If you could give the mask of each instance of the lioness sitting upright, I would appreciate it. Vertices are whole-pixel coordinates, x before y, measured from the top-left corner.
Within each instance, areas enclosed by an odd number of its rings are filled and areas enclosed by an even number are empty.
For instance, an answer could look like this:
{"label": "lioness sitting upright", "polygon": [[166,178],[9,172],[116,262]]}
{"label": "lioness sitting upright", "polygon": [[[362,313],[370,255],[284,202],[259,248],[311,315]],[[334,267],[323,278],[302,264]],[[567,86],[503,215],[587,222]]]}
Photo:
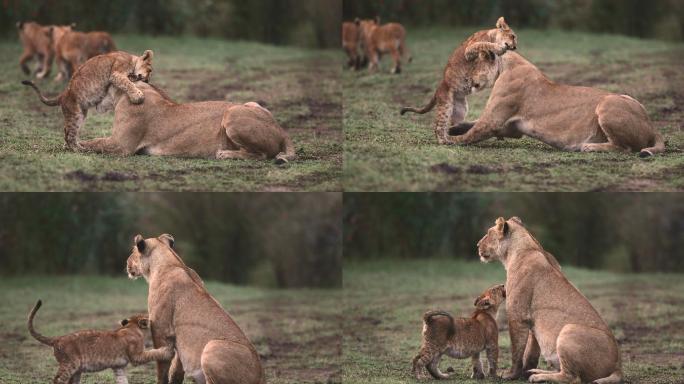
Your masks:
{"label": "lioness sitting upright", "polygon": [[424,114],[437,107],[436,115],[433,126],[439,144],[445,144],[449,143],[448,128],[462,122],[468,111],[466,96],[486,88],[494,84],[501,68],[501,61],[499,57],[509,50],[515,50],[517,46],[517,38],[515,32],[509,27],[504,18],[500,16],[494,29],[479,31],[472,35],[453,52],[444,71],[444,76],[428,105],[421,109],[411,108],[402,108],[401,112],[402,116],[407,112]]}
{"label": "lioness sitting upright", "polygon": [[485,377],[480,359],[480,353],[486,350],[488,362],[488,375],[495,378],[498,359],[498,327],[495,319],[499,306],[506,300],[506,292],[503,283],[491,287],[484,291],[474,302],[476,309],[470,318],[462,318],[454,319],[449,313],[442,311],[429,311],[424,314],[423,339],[419,354],[414,358],[412,370],[417,379],[423,378],[423,369],[427,368],[428,372],[436,379],[447,379],[454,375],[446,375],[439,370],[439,363],[443,353],[458,359],[471,357],[473,366],[471,378],[481,379]]}
{"label": "lioness sitting upright", "polygon": [[573,86],[555,83],[548,78],[536,67],[519,54],[512,52],[503,56],[501,68],[484,111],[476,122],[460,123],[449,132],[459,136],[448,136],[448,144],[474,144],[493,137],[519,138],[526,135],[562,150],[587,152],[608,151],[638,152],[642,158],[665,151],[664,137],[653,127],[644,106],[632,97],[589,87]]}
{"label": "lioness sitting upright", "polygon": [[171,368],[168,363],[158,362],[157,371],[158,383],[178,382],[182,380],[183,374],[190,376],[198,383],[225,384],[264,384],[265,378],[258,354],[250,341],[230,316],[207,290],[195,272],[184,264],[182,260],[174,250],[174,240],[171,235],[163,234],[156,238],[145,239],[139,235],[135,236],[126,269],[130,278],[144,277],[149,286],[148,299],[148,309],[152,327],[152,334],[155,347],[165,345],[169,336],[174,336],[177,356]]}
{"label": "lioness sitting upright", "polygon": [[82,372],[96,372],[111,368],[114,373],[117,384],[128,384],[125,368],[129,363],[136,365],[144,364],[151,361],[170,361],[174,355],[173,345],[151,350],[145,350],[144,344],[145,334],[149,333],[149,321],[147,315],[136,315],[121,321],[121,327],[112,331],[85,330],[57,337],[46,337],[34,330],[33,321],[36,313],[43,303],[39,299],[29,315],[28,322],[28,329],[33,338],[44,344],[53,347],[55,357],[59,364],[59,368],[53,382],[55,384],[79,384]]}
{"label": "lioness sitting upright", "polygon": [[65,146],[74,151],[85,149],[78,144],[78,133],[85,120],[88,110],[94,107],[99,107],[107,97],[110,91],[110,86],[124,92],[132,103],[139,104],[144,101],[144,94],[132,81],[148,81],[152,71],[152,63],[153,52],[147,49],[141,57],[120,51],[94,57],[81,66],[74,75],[63,92],[55,98],[49,99],[42,95],[36,85],[29,81],[22,81],[24,85],[31,86],[38,94],[41,101],[48,106],[61,106],[64,119]]}
{"label": "lioness sitting upright", "polygon": [[[621,361],[619,348],[611,330],[591,304],[562,273],[555,258],[543,249],[540,244],[524,226],[519,218],[514,217],[506,221],[502,218],[497,218],[496,223],[478,243],[478,253],[483,262],[500,260],[506,271],[507,312],[511,344],[512,368],[503,378],[516,379],[531,373],[530,382],[558,382],[562,383],[591,382],[599,384],[622,383]],[[536,369],[540,353],[557,372]]]}
{"label": "lioness sitting upright", "polygon": [[374,71],[378,69],[381,54],[390,53],[393,59],[393,66],[390,73],[397,74],[401,72],[401,63],[402,57],[407,57],[409,63],[413,60],[406,45],[406,30],[400,23],[388,23],[384,25],[380,25],[380,20],[377,16],[374,20],[361,20],[357,18],[355,22],[361,31],[361,39],[364,51],[369,61],[369,70]]}
{"label": "lioness sitting upright", "polygon": [[23,47],[23,51],[19,60],[19,64],[24,74],[29,75],[31,72],[26,63],[33,59],[37,59],[38,63],[36,73],[36,77],[41,79],[47,76],[50,72],[53,60],[53,47],[51,35],[51,26],[44,26],[34,22],[17,22],[16,24],[18,31],[19,37]]}

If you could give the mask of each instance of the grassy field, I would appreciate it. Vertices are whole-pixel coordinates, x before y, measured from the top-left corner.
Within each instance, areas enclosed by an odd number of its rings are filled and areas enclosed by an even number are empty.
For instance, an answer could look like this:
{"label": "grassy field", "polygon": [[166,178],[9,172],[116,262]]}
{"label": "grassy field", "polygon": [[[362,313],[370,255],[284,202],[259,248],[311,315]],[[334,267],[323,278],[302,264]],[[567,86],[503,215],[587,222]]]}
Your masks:
{"label": "grassy field", "polygon": [[[178,102],[210,100],[226,100],[238,102],[263,101],[293,138],[299,159],[281,168],[268,161],[225,161],[138,156],[126,158],[93,154],[79,154],[63,151],[63,119],[60,109],[42,105],[32,91],[19,83],[25,77],[17,64],[21,49],[19,41],[0,41],[0,165],[0,191],[293,191],[341,191],[342,154],[343,146],[340,71],[336,52],[308,50],[290,47],[277,47],[254,43],[182,38],[117,35],[115,39],[120,49],[139,54],[145,49],[153,49],[155,53],[152,82],[160,86]],[[81,133],[81,139],[109,136],[114,113],[97,114],[92,110]],[[38,83],[47,93],[56,94],[64,87],[49,79]],[[51,77],[57,73],[55,65]]]}
{"label": "grassy field", "polygon": [[[147,312],[147,284],[143,281],[129,281],[124,275],[120,277],[61,277],[3,278],[0,282],[0,316],[3,326],[0,336],[0,382],[4,384],[34,384],[51,382],[57,368],[51,349],[39,343],[30,336],[26,328],[26,315],[39,297],[43,300],[43,306],[36,315],[35,328],[47,336],[67,333],[82,329],[112,329],[124,318],[134,313]],[[339,291],[319,290],[271,290],[227,285],[208,282],[207,288],[232,316],[253,342],[261,357],[268,383],[341,382],[341,314],[335,303],[339,301]],[[128,369],[129,382],[134,383],[155,383],[154,363]],[[81,383],[115,382],[109,370],[101,373],[84,374]]]}
{"label": "grassy field", "polygon": [[[626,191],[665,191],[684,190],[684,73],[681,62],[684,55],[684,45],[617,36],[551,31],[518,31],[520,53],[536,65],[553,80],[566,84],[590,86],[632,95],[644,104],[654,124],[664,135],[669,143],[666,154],[645,161],[632,154],[582,153],[565,153],[532,139],[498,141],[490,140],[468,147],[438,146],[432,130],[433,114],[399,116],[401,106],[424,106],[432,96],[450,54],[474,29],[448,29],[438,28],[409,31],[408,44],[414,56],[414,63],[406,65],[401,75],[388,74],[392,59],[385,57],[381,63],[382,72],[378,74],[348,71],[343,75],[345,144],[344,185],[347,191]],[[467,98],[471,108],[466,120],[475,120],[481,113],[489,95],[488,90]]]}
{"label": "grassy field", "polygon": [[[468,316],[472,311],[473,299],[489,286],[505,281],[505,272],[500,263],[486,264],[450,260],[388,261],[349,263],[344,267],[345,323],[343,340],[344,362],[343,383],[408,383],[415,382],[410,373],[411,360],[419,350],[420,344],[423,312],[432,309],[445,309],[459,316]],[[563,272],[587,297],[611,327],[620,345],[625,375],[627,382],[645,384],[684,383],[684,366],[681,353],[684,348],[684,276],[675,274],[641,275],[592,271],[566,267]],[[469,359],[457,360],[445,356],[441,365],[442,371],[451,365],[458,375],[450,382],[469,383],[489,383],[497,380],[470,381]],[[501,352],[499,360],[499,375],[510,367],[510,343],[507,331],[502,331],[499,338]]]}

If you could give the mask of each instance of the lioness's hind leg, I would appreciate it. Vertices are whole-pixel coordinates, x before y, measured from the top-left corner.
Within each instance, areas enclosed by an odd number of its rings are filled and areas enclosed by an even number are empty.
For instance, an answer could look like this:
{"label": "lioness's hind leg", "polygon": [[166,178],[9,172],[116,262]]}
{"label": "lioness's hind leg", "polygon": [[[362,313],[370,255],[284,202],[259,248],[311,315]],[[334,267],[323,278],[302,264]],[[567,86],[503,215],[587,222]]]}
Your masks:
{"label": "lioness's hind leg", "polygon": [[201,368],[207,383],[212,384],[260,384],[263,380],[263,372],[256,351],[245,345],[224,340],[212,340],[204,347],[201,357]]}

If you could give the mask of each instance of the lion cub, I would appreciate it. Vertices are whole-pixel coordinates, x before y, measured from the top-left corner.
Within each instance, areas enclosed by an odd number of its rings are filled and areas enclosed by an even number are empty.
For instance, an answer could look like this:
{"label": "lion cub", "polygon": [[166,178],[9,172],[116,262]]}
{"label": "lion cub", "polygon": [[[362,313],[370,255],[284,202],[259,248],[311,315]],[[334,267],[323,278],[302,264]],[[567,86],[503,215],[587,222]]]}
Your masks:
{"label": "lion cub", "polygon": [[152,63],[153,52],[147,49],[142,56],[136,56],[125,52],[119,51],[93,57],[87,61],[77,69],[64,91],[54,99],[49,99],[42,95],[37,86],[29,81],[22,81],[22,84],[30,86],[37,92],[41,101],[48,106],[55,106],[60,105],[65,119],[64,130],[66,147],[74,151],[85,149],[77,142],[79,130],[83,124],[89,109],[96,107],[101,111],[106,104],[105,100],[109,94],[109,87],[113,86],[126,94],[132,104],[141,104],[144,100],[144,93],[132,82],[141,80],[148,83],[152,68]]}
{"label": "lion cub", "polygon": [[501,62],[500,56],[509,50],[515,50],[517,46],[517,37],[514,31],[509,27],[504,18],[500,17],[496,24],[496,28],[477,32],[471,36],[453,52],[444,71],[443,78],[434,95],[428,105],[421,109],[406,107],[401,109],[401,115],[410,112],[421,114],[425,114],[437,106],[437,115],[434,121],[433,127],[439,143],[446,144],[450,142],[448,132],[449,128],[462,122],[469,111],[466,96],[493,85],[500,70]]}
{"label": "lion cub", "polygon": [[39,299],[28,317],[28,330],[35,339],[42,343],[53,347],[55,357],[59,364],[59,369],[52,383],[59,384],[79,384],[81,372],[96,372],[111,368],[115,374],[117,384],[128,384],[125,368],[128,364],[138,365],[153,361],[170,361],[174,356],[174,348],[170,346],[144,351],[144,344],[145,334],[150,332],[148,315],[136,315],[121,321],[121,327],[112,331],[85,330],[57,337],[47,337],[40,334],[33,328],[33,318],[43,303]]}
{"label": "lion cub", "polygon": [[394,64],[391,70],[392,75],[401,73],[401,63],[402,57],[407,57],[409,63],[413,60],[406,45],[406,30],[400,23],[388,23],[384,25],[380,25],[380,17],[371,20],[361,20],[357,18],[355,22],[360,31],[361,41],[366,58],[369,60],[369,70],[372,72],[378,69],[380,56],[385,53],[391,53]]}
{"label": "lion cub", "polygon": [[505,300],[506,295],[504,285],[500,284],[486,289],[474,302],[476,309],[470,318],[460,318],[454,319],[449,313],[442,311],[429,311],[424,314],[423,339],[419,354],[413,360],[413,373],[417,379],[423,378],[423,368],[427,368],[428,372],[436,379],[448,379],[454,374],[448,375],[441,372],[438,367],[440,361],[443,354],[459,359],[471,357],[473,368],[472,378],[481,379],[485,377],[479,356],[483,349],[487,353],[489,376],[496,377],[496,372],[498,356],[498,329],[495,319],[499,307]]}

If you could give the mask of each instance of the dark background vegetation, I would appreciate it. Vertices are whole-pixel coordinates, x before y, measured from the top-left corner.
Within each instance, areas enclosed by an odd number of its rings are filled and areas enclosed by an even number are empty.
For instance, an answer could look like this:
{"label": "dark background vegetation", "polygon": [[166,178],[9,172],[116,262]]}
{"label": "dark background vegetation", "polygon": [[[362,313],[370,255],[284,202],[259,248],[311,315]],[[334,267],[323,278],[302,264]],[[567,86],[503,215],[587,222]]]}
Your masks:
{"label": "dark background vegetation", "polygon": [[340,0],[105,0],[2,0],[0,4],[0,35],[14,34],[15,22],[22,20],[30,20],[45,24],[62,24],[77,23],[77,29],[82,31],[101,30],[117,33],[140,33],[158,35],[177,35],[188,34],[207,37],[254,40],[281,45],[288,44],[322,48],[339,46],[340,37],[339,28],[342,6]]}
{"label": "dark background vegetation", "polygon": [[4,275],[49,274],[109,274],[123,277],[126,259],[130,253],[133,237],[139,233],[147,238],[170,232],[175,238],[177,251],[187,264],[198,272],[202,278],[240,284],[252,284],[276,287],[341,287],[341,234],[342,195],[337,193],[295,194],[203,194],[187,193],[143,194],[78,193],[60,194],[0,193],[0,273]]}
{"label": "dark background vegetation", "polygon": [[345,194],[344,215],[344,240],[345,260],[383,258],[412,259],[442,257],[477,260],[476,244],[498,217],[519,216],[546,250],[554,254],[561,263],[590,268],[637,272],[657,271],[684,272],[684,198],[678,193],[646,193],[636,194],[596,193],[527,193],[523,194],[473,193],[444,194],[436,193],[411,194],[407,193],[359,194]]}
{"label": "dark background vegetation", "polygon": [[437,0],[343,0],[343,15],[345,20],[351,20],[356,17],[369,18],[379,14],[385,22],[397,21],[411,25],[428,25],[443,24],[451,26],[467,26],[492,24],[502,14],[513,28],[536,28],[540,29],[553,28],[623,34],[641,37],[651,37],[672,40],[682,40],[684,36],[684,1],[679,0]]}

